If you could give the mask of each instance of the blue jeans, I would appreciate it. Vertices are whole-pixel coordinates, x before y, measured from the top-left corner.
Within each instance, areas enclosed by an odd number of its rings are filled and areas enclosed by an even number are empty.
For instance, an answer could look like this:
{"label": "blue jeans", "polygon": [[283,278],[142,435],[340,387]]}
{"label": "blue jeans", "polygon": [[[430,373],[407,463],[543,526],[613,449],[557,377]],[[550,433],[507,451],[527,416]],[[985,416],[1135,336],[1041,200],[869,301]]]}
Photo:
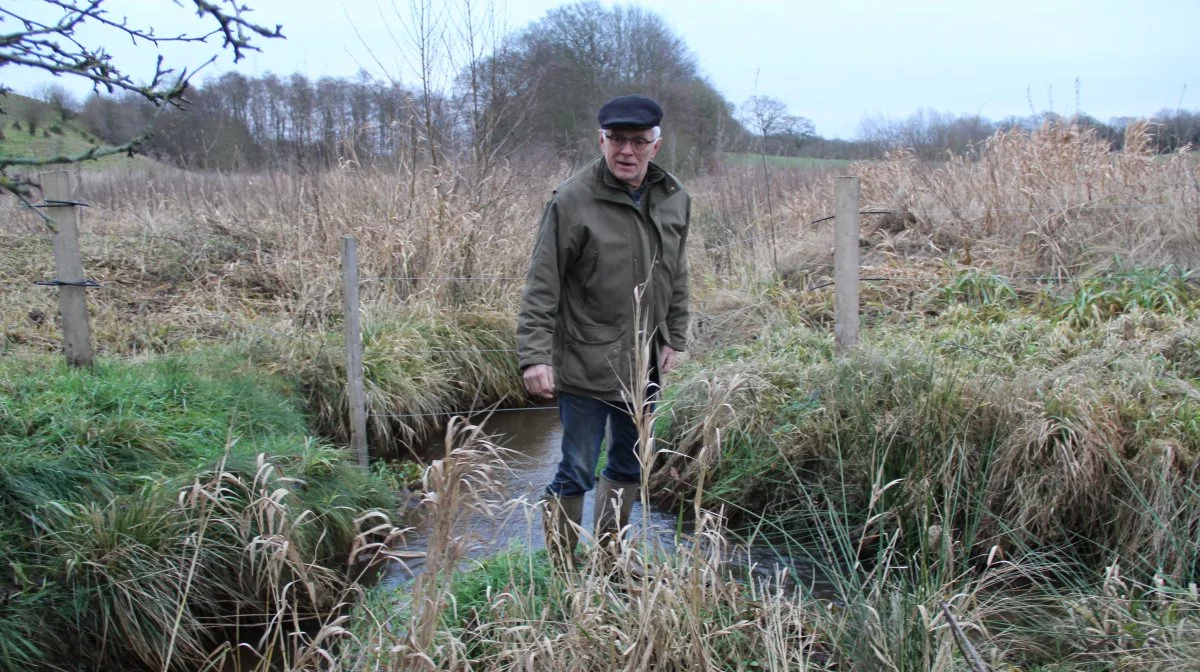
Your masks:
{"label": "blue jeans", "polygon": [[547,495],[565,497],[580,496],[593,489],[596,479],[595,474],[607,422],[611,422],[611,439],[608,448],[608,460],[602,475],[612,482],[640,482],[641,468],[637,455],[638,432],[627,403],[599,399],[559,392],[558,396],[561,425],[563,429],[561,450],[562,457],[553,480],[547,488]]}

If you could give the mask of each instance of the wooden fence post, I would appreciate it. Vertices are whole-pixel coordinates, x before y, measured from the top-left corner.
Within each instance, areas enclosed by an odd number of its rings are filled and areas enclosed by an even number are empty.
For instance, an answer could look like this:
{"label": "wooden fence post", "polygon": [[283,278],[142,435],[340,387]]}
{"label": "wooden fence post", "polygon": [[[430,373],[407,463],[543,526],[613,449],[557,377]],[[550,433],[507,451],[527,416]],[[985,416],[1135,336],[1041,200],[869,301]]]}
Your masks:
{"label": "wooden fence post", "polygon": [[56,230],[53,242],[53,250],[56,266],[56,279],[61,283],[69,283],[59,285],[60,311],[63,320],[64,354],[68,365],[74,367],[91,367],[94,361],[87,304],[87,288],[81,258],[78,227],[78,211],[71,195],[70,173],[65,171],[44,172],[41,177],[47,217],[54,222]]}
{"label": "wooden fence post", "polygon": [[351,429],[351,445],[357,453],[359,466],[365,470],[369,465],[366,425],[366,418],[359,295],[359,286],[356,239],[350,236],[344,236],[342,250],[344,317],[347,364],[348,401]]}
{"label": "wooden fence post", "polygon": [[835,306],[835,351],[840,355],[846,353],[857,344],[860,324],[859,307],[859,270],[860,256],[859,245],[860,223],[859,213],[860,183],[858,177],[838,177],[836,181],[835,276],[836,299]]}

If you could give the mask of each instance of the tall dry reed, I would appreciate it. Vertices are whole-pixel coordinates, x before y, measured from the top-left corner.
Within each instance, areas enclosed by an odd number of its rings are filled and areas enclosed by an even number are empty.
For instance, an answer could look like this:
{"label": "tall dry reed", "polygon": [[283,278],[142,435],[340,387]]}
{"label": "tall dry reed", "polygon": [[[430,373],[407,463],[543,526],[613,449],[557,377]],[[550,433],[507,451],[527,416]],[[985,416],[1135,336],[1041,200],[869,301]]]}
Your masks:
{"label": "tall dry reed", "polygon": [[[384,316],[404,305],[450,310],[482,306],[513,312],[543,203],[570,168],[547,162],[518,161],[480,171],[468,164],[413,171],[360,168],[351,162],[329,172],[197,173],[146,163],[77,176],[78,196],[93,206],[83,211],[85,270],[105,286],[91,293],[100,349],[120,353],[168,350],[190,342],[246,332],[251,324],[297,335],[337,329],[340,312],[340,239],[349,234],[359,239],[363,303],[369,314]],[[999,132],[975,152],[929,164],[903,152],[841,170],[862,176],[864,209],[892,214],[864,215],[865,275],[889,277],[914,259],[934,258],[1004,273],[1070,275],[1115,264],[1195,266],[1200,256],[1200,165],[1188,151],[1164,157],[1150,154],[1146,125],[1131,125],[1125,151],[1113,152],[1088,129],[1050,123],[1038,130]],[[730,164],[711,174],[687,181],[694,200],[691,266],[698,314],[723,313],[728,300],[742,305],[778,279],[792,290],[820,286],[832,273],[832,222],[833,186],[834,171],[775,169],[768,186],[754,167]],[[54,275],[48,237],[37,219],[11,202],[3,203],[1,268],[15,288],[0,298],[3,327],[10,344],[49,348],[57,341],[54,295],[31,284]]]}
{"label": "tall dry reed", "polygon": [[546,557],[521,556],[489,591],[486,603],[468,608],[452,599],[469,535],[454,523],[462,511],[472,508],[493,511],[505,505],[528,507],[530,520],[537,520],[534,502],[497,500],[486,476],[498,459],[495,449],[477,435],[478,427],[459,426],[447,437],[451,452],[427,470],[423,500],[437,532],[422,575],[411,589],[403,589],[399,602],[375,601],[359,621],[375,625],[358,632],[359,643],[338,659],[342,669],[401,670],[491,670],[512,669],[573,670],[752,669],[769,660],[770,669],[806,669],[818,646],[816,634],[809,629],[810,609],[783,588],[736,582],[724,564],[728,546],[719,515],[701,510],[693,531],[673,556],[664,554],[644,528],[627,530],[627,539],[618,555],[589,542],[577,573],[563,575],[535,569],[546,564]]}
{"label": "tall dry reed", "polygon": [[1093,130],[1068,123],[1048,123],[1030,133],[1019,129],[997,133],[974,153],[950,156],[940,164],[924,164],[907,152],[894,153],[881,163],[865,164],[862,176],[867,200],[911,214],[913,228],[936,245],[977,248],[980,261],[1002,271],[1074,275],[1091,268],[1112,266],[1114,256],[1131,266],[1181,265],[1194,268],[1200,260],[1200,165],[1189,150],[1162,157],[1152,153],[1148,123],[1130,124],[1124,150],[1116,153]]}

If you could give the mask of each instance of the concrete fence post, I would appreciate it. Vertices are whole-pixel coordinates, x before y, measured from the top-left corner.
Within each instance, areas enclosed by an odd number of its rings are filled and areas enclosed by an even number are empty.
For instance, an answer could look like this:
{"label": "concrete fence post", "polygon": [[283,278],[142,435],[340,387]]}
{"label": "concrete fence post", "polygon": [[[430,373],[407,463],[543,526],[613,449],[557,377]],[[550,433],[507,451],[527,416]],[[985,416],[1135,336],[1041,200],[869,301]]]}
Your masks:
{"label": "concrete fence post", "polygon": [[860,221],[859,213],[860,185],[859,178],[847,176],[836,179],[835,276],[836,299],[835,306],[835,351],[839,354],[845,354],[858,343],[860,322],[859,307],[859,275],[860,253],[859,247]]}
{"label": "concrete fence post", "polygon": [[366,415],[363,370],[358,268],[356,239],[346,235],[343,239],[342,252],[344,314],[349,415],[351,430],[351,446],[357,453],[359,466],[365,470],[369,464],[366,424]]}
{"label": "concrete fence post", "polygon": [[79,239],[77,205],[72,197],[70,173],[64,170],[43,173],[41,177],[47,217],[52,220],[56,229],[53,246],[56,268],[56,278],[59,284],[60,308],[63,324],[65,359],[70,367],[92,367],[94,360],[87,303],[87,288],[81,258]]}

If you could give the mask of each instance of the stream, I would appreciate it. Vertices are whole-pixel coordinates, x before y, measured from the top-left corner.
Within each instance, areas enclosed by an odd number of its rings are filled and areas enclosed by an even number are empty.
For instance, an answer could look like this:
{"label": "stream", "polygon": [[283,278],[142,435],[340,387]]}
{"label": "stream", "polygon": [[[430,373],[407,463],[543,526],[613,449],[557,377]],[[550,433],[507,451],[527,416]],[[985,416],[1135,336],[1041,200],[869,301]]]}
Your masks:
{"label": "stream", "polygon": [[[483,431],[498,445],[512,451],[507,471],[499,474],[505,497],[536,501],[555,474],[560,455],[561,429],[556,408],[498,411],[483,423]],[[498,521],[473,511],[467,515],[464,528],[455,530],[456,534],[471,533],[476,539],[467,557],[478,560],[517,545],[532,552],[544,547],[539,515],[529,519],[518,509],[511,517]],[[771,580],[780,568],[788,570],[790,581],[811,579],[813,571],[765,545],[732,551],[727,561],[742,575]],[[636,502],[630,520],[635,529],[627,534],[632,534],[648,523],[650,533],[668,551],[676,547],[676,531],[690,532],[690,523],[680,521],[674,514],[651,508],[648,517],[643,515],[641,503]],[[398,587],[411,580],[422,571],[422,560],[389,563],[379,578],[379,587],[386,589]],[[403,551],[423,551],[429,542],[430,528],[418,519],[404,523],[416,527],[407,534]],[[590,531],[593,515],[593,497],[590,493],[584,502],[583,527]]]}

